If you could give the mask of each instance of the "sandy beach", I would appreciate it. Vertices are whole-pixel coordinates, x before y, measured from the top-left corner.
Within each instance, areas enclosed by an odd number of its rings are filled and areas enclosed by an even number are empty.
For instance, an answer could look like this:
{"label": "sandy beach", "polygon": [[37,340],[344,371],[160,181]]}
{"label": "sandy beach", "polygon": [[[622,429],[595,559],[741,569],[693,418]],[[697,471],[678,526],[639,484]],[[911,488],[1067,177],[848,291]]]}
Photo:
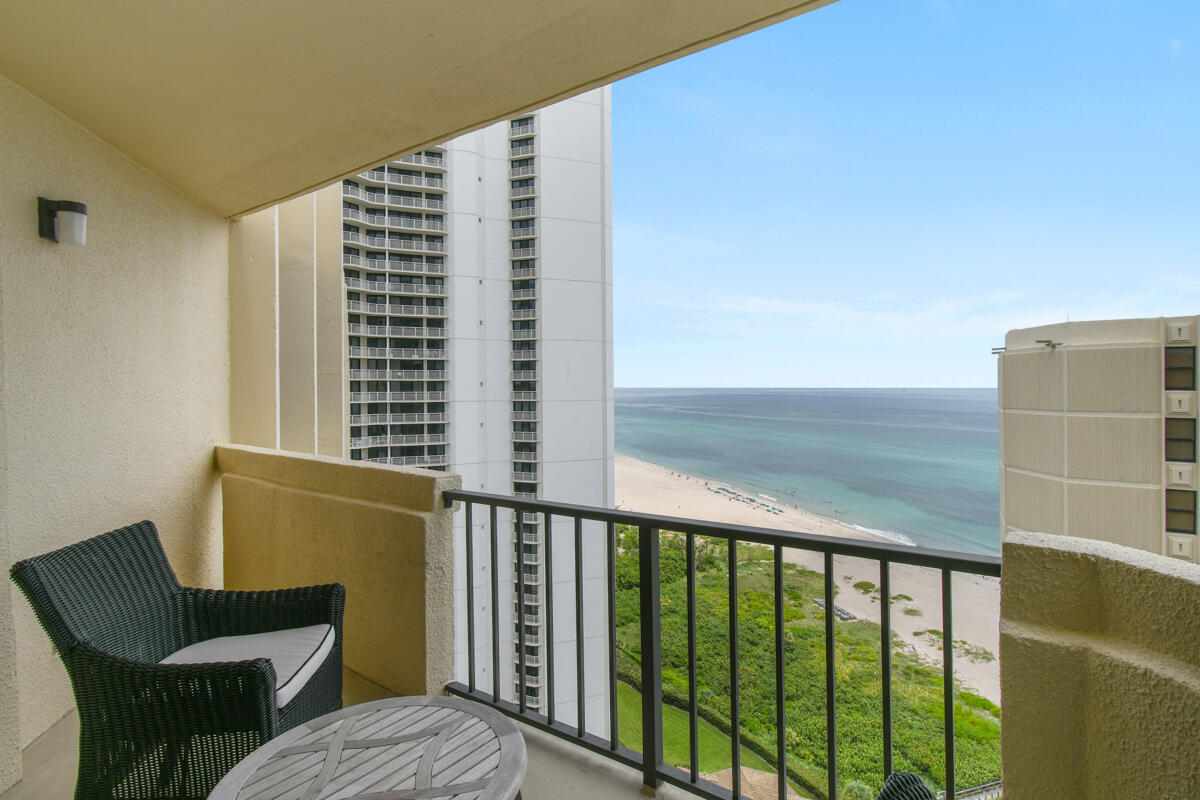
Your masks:
{"label": "sandy beach", "polygon": [[[779,511],[716,489],[720,484],[618,454],[615,465],[615,497],[618,507],[633,511],[865,540],[883,540],[833,519],[785,504],[782,500],[766,501]],[[999,656],[999,580],[956,573],[953,579],[954,639],[966,641],[968,647],[956,649],[955,674],[961,684],[1000,705],[999,668],[997,660],[987,661],[984,653]],[[935,570],[897,565],[891,568],[892,595],[906,595],[892,604],[892,629],[912,651],[931,662],[941,664],[942,655],[938,638],[916,632],[941,628],[941,575]],[[834,564],[839,590],[836,605],[860,618],[880,622],[879,598],[857,591],[852,584],[863,581],[879,584],[878,562],[837,556]],[[785,560],[820,572],[823,568],[823,555],[797,550],[785,550]]]}

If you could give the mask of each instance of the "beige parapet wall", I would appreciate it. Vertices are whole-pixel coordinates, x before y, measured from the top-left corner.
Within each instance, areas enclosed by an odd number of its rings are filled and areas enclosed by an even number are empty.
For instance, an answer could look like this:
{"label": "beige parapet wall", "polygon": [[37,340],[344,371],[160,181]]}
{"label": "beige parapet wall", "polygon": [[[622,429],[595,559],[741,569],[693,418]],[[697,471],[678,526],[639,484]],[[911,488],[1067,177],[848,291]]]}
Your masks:
{"label": "beige parapet wall", "polygon": [[418,469],[409,469],[238,445],[218,445],[215,459],[223,490],[225,585],[231,589],[262,589],[339,582],[347,588],[344,634],[344,666],[398,694],[439,693],[454,674],[453,513],[443,507],[442,491],[459,487],[459,476]]}
{"label": "beige parapet wall", "polygon": [[1105,542],[1053,535],[1016,532],[1008,534],[1003,547],[1001,650],[1003,708],[1002,751],[1005,800],[1164,798],[1200,798],[1200,761],[1194,753],[1200,737],[1200,615],[1200,566]]}

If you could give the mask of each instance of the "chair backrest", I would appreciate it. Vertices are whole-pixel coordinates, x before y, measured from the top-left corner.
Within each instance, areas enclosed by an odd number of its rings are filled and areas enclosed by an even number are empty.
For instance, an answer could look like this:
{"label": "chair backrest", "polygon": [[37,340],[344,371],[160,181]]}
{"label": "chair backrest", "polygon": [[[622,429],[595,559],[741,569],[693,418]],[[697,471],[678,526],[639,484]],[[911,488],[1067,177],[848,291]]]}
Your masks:
{"label": "chair backrest", "polygon": [[165,555],[153,522],[143,521],[15,564],[10,571],[13,579],[21,588],[65,662],[72,646],[81,641],[111,655],[141,661],[157,661],[182,646],[186,638],[182,618],[183,591]]}

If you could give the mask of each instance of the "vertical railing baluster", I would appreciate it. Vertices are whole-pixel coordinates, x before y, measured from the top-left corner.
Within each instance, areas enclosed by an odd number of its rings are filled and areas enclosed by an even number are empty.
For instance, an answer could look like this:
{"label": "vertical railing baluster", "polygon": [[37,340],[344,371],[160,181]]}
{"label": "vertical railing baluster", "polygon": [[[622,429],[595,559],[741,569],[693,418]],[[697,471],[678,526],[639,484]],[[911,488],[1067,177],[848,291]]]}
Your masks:
{"label": "vertical railing baluster", "polygon": [[834,561],[832,552],[826,552],[824,559],[825,631],[827,738],[828,800],[837,800],[838,792],[837,777],[836,694],[835,650],[834,575],[833,569]]}
{"label": "vertical railing baluster", "polygon": [[527,657],[525,649],[526,635],[525,613],[526,593],[526,579],[524,551],[524,512],[518,507],[515,511],[516,525],[515,524],[516,556],[518,572],[518,595],[519,599],[518,632],[518,661],[519,673],[518,677],[519,705],[520,712],[524,714],[527,710]]}
{"label": "vertical railing baluster", "polygon": [[735,800],[741,796],[740,753],[740,716],[738,640],[738,592],[737,569],[737,541],[731,537],[728,541],[728,587],[730,662],[731,740],[732,774],[732,795]]}
{"label": "vertical railing baluster", "polygon": [[655,789],[660,783],[658,772],[663,757],[661,661],[659,533],[656,529],[643,525],[639,529],[639,579],[642,710],[643,784]]}
{"label": "vertical railing baluster", "polygon": [[785,707],[785,698],[784,615],[783,570],[782,546],[774,545],[774,552],[775,651],[776,705],[776,730],[777,744],[776,748],[778,791],[778,800],[786,800],[787,793],[786,742]]}
{"label": "vertical railing baluster", "polygon": [[542,643],[540,651],[546,653],[546,684],[547,688],[546,711],[548,722],[553,725],[555,718],[555,683],[554,624],[553,586],[553,549],[552,516],[549,512],[543,512],[543,541],[545,557],[545,625],[545,634],[546,640]]}
{"label": "vertical railing baluster", "polygon": [[880,560],[881,610],[881,662],[882,708],[883,762],[884,780],[893,772],[892,733],[892,705],[891,662],[892,649],[891,634],[891,608],[890,563],[885,560]]}
{"label": "vertical railing baluster", "polygon": [[944,695],[945,757],[945,782],[946,800],[955,800],[955,736],[954,723],[955,719],[954,698],[954,668],[952,610],[952,572],[943,568],[942,575],[943,656],[944,660],[943,691]]}
{"label": "vertical railing baluster", "polygon": [[606,526],[607,540],[607,578],[608,600],[608,660],[610,749],[615,751],[618,746],[617,652],[616,647],[616,596],[615,573],[616,546],[615,523],[609,521]]}
{"label": "vertical railing baluster", "polygon": [[466,568],[467,578],[466,583],[467,627],[468,683],[469,691],[474,694],[476,682],[475,645],[474,571],[472,502],[464,502],[466,535]]}
{"label": "vertical railing baluster", "polygon": [[[499,662],[499,592],[497,520],[497,509],[496,505],[489,505],[490,546],[491,592],[492,618],[492,649],[493,702],[498,702],[500,698],[499,691],[500,685]],[[519,613],[517,620],[521,621]]]}
{"label": "vertical railing baluster", "polygon": [[578,735],[582,738],[585,732],[585,678],[584,645],[582,543],[582,517],[575,516],[574,521],[575,592],[576,652],[577,680],[577,719]]}
{"label": "vertical railing baluster", "polygon": [[686,536],[687,552],[686,577],[688,628],[688,671],[689,689],[690,779],[694,784],[699,778],[697,669],[696,646],[695,555],[695,535],[689,532]]}

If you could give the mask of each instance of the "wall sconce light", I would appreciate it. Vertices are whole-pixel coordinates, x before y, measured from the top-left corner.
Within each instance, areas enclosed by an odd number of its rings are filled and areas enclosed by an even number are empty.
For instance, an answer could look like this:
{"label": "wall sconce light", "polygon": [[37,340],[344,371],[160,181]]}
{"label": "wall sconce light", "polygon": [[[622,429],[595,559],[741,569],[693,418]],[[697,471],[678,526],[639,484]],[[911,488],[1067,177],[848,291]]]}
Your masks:
{"label": "wall sconce light", "polygon": [[85,204],[72,201],[55,201],[42,197],[38,197],[38,216],[39,236],[59,243],[81,246],[86,242],[87,208]]}

